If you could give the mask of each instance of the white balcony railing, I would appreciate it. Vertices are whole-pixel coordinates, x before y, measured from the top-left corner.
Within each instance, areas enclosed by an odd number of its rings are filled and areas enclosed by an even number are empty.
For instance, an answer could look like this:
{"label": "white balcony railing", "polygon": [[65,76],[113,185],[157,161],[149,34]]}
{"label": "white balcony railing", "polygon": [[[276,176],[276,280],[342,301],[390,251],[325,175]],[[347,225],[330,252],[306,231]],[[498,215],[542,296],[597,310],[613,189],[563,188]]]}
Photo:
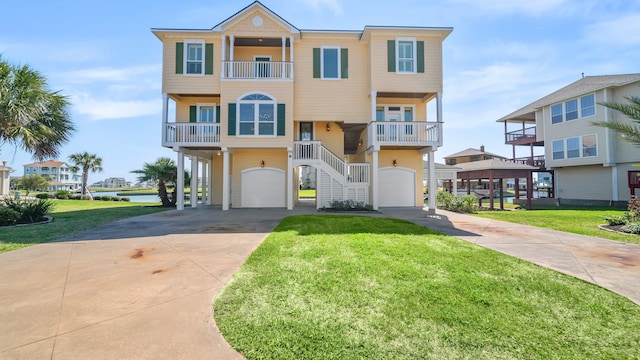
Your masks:
{"label": "white balcony railing", "polygon": [[163,132],[164,136],[163,143],[166,146],[173,146],[177,145],[184,146],[220,146],[220,124],[216,123],[198,123],[176,122],[163,124],[165,128]]}
{"label": "white balcony railing", "polygon": [[442,122],[373,122],[369,124],[368,129],[370,144],[381,146],[433,146],[437,147],[442,145]]}
{"label": "white balcony railing", "polygon": [[224,79],[246,79],[257,80],[261,79],[268,80],[293,80],[293,62],[263,61],[223,61],[223,70],[222,75]]}

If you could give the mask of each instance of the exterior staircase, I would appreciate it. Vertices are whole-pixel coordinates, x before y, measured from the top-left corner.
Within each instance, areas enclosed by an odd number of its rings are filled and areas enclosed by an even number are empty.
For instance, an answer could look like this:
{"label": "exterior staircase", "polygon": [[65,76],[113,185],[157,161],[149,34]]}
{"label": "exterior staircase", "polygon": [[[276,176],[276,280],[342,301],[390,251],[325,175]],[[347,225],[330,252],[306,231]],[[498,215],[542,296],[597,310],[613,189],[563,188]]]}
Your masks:
{"label": "exterior staircase", "polygon": [[370,165],[366,163],[348,163],[322,145],[320,141],[296,141],[294,144],[294,155],[293,162],[294,166],[298,166],[307,165],[315,167],[317,171],[316,200],[318,208],[330,206],[333,201],[341,201],[350,200],[358,202],[368,203],[369,197],[370,169]]}

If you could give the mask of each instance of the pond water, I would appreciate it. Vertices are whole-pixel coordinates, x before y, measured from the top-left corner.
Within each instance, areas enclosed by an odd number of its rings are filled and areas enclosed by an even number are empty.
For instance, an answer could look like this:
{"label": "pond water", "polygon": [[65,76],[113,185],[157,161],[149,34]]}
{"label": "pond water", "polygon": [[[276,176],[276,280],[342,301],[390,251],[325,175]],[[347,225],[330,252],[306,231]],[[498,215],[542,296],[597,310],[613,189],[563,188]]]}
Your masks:
{"label": "pond water", "polygon": [[154,194],[150,195],[145,195],[121,196],[116,194],[118,193],[114,191],[112,192],[92,192],[93,197],[94,196],[115,196],[126,197],[130,198],[131,203],[132,202],[160,202],[160,200],[159,196]]}

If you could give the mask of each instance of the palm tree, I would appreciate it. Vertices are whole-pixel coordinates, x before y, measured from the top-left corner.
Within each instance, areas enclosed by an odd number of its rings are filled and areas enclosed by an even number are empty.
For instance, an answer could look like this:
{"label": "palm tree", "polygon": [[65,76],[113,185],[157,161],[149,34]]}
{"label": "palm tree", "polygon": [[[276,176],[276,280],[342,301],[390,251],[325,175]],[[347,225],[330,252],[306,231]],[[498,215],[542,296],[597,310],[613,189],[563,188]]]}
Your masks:
{"label": "palm tree", "polygon": [[59,152],[61,145],[67,142],[71,134],[75,129],[72,123],[67,109],[69,105],[67,98],[55,92],[49,90],[46,79],[38,72],[26,65],[22,66],[14,66],[5,61],[0,56],[0,144],[4,142],[12,144],[32,154],[35,159],[39,161],[59,156]]}
{"label": "palm tree", "polygon": [[76,173],[81,167],[82,171],[82,187],[81,191],[82,195],[86,195],[86,190],[89,171],[94,172],[98,171],[102,171],[102,159],[95,154],[90,154],[86,152],[73,154],[69,156],[69,160],[73,163],[72,170]]}
{"label": "palm tree", "polygon": [[[640,146],[640,128],[636,125],[615,121],[606,121],[602,122],[594,122],[591,124],[606,127],[620,132],[622,139],[638,146]],[[634,122],[640,123],[640,97],[630,96],[623,97],[631,103],[629,104],[625,104],[610,102],[601,102],[600,104],[608,108],[618,111],[627,116]]]}
{"label": "palm tree", "polygon": [[[176,188],[178,170],[175,163],[171,158],[162,157],[157,159],[154,164],[144,163],[143,168],[144,169],[131,171],[133,173],[139,174],[138,181],[144,182],[149,181],[157,182],[158,190],[158,194],[161,200],[163,206],[175,206],[177,198],[177,186]],[[174,188],[170,199],[166,188],[168,184],[174,185]],[[189,174],[185,172],[185,182],[188,182]]]}

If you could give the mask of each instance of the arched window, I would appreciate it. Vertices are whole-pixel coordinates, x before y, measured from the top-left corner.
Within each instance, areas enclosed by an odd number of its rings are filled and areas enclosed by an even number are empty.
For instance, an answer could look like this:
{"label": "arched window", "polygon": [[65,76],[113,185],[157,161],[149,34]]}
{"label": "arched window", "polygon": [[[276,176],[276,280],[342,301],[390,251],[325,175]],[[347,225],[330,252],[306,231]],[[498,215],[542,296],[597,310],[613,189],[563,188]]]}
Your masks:
{"label": "arched window", "polygon": [[276,136],[276,131],[277,107],[276,102],[273,98],[267,95],[258,93],[253,93],[242,97],[238,101],[239,110],[237,113],[237,134],[241,136]]}

